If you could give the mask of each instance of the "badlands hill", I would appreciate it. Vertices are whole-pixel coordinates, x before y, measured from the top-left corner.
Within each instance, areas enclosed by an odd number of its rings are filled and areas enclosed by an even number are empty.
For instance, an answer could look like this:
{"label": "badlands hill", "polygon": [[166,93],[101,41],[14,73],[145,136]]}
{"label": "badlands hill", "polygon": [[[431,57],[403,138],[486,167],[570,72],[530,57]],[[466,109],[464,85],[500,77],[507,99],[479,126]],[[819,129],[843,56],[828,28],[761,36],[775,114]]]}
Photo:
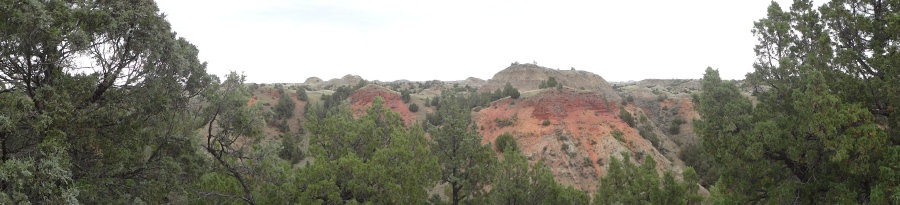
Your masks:
{"label": "badlands hill", "polygon": [[483,92],[493,91],[499,88],[502,89],[507,82],[521,91],[534,90],[538,89],[541,81],[546,81],[551,77],[555,78],[557,82],[567,87],[584,90],[591,90],[598,91],[612,101],[617,101],[621,99],[605,79],[598,75],[587,71],[571,70],[559,70],[543,67],[533,64],[519,64],[515,63],[495,74],[491,79],[487,80],[486,84],[479,89]]}
{"label": "badlands hill", "polygon": [[[400,114],[407,126],[426,121],[426,113],[434,113],[434,108],[429,106],[429,100],[439,96],[442,91],[452,89],[462,92],[490,92],[509,83],[523,94],[517,99],[506,97],[472,109],[472,121],[477,124],[484,143],[493,143],[498,135],[509,132],[532,164],[542,162],[550,168],[558,182],[592,192],[597,188],[599,176],[605,176],[611,156],[619,158],[621,153],[631,155],[634,162],[640,163],[651,158],[657,162],[658,171],[671,170],[679,173],[685,166],[681,154],[683,149],[698,142],[691,129],[692,120],[699,117],[694,110],[690,95],[700,89],[698,80],[646,80],[635,82],[610,84],[599,75],[585,71],[551,69],[530,64],[513,64],[486,80],[472,78],[456,81],[417,81],[369,82],[359,76],[351,75],[326,81],[313,77],[301,84],[279,85],[255,85],[253,103],[263,103],[268,106],[277,104],[278,94],[276,87],[281,87],[294,96],[297,90],[304,89],[309,95],[308,101],[297,101],[298,105],[323,103],[322,97],[335,94],[338,87],[353,88],[345,100],[357,115],[363,113],[376,97],[382,98],[389,109]],[[304,119],[303,106],[297,106],[294,117],[289,124],[291,132],[301,132]],[[539,89],[540,82],[553,77],[565,87]],[[404,102],[400,92],[410,92],[410,102]],[[273,127],[266,134],[278,137],[280,132]],[[415,113],[408,108],[415,103],[419,109]]]}

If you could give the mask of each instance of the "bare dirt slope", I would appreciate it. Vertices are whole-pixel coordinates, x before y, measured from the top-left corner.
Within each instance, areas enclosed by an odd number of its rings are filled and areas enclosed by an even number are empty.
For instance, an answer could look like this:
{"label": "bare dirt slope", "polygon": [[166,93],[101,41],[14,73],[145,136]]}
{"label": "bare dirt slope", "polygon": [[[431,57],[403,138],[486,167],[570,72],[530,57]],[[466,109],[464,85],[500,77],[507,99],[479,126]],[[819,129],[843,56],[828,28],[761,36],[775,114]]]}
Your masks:
{"label": "bare dirt slope", "polygon": [[[570,89],[557,90],[553,89],[545,89],[532,96],[517,100],[506,98],[497,101],[473,114],[483,136],[483,143],[493,142],[498,135],[510,132],[532,164],[541,160],[550,168],[560,183],[573,186],[586,191],[595,191],[599,182],[599,177],[605,175],[610,157],[619,157],[621,152],[634,156],[635,161],[640,162],[650,155],[656,160],[660,170],[668,170],[672,168],[673,163],[654,148],[652,144],[640,136],[637,130],[628,125],[618,117],[618,109],[621,109],[616,101],[605,100],[601,92]],[[618,139],[612,133],[621,133]],[[624,109],[640,109],[632,106]],[[544,125],[546,119],[550,124]]]}

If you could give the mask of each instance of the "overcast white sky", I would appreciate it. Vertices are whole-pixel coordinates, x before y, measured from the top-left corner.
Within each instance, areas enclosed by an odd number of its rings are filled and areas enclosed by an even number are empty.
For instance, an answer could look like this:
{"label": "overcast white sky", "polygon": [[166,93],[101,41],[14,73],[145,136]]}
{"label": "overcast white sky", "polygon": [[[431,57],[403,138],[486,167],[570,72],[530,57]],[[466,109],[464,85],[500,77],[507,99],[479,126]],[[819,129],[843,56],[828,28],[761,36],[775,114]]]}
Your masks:
{"label": "overcast white sky", "polygon": [[[723,78],[740,79],[751,70],[755,56],[752,50],[757,41],[750,31],[753,22],[764,17],[770,0],[702,0],[586,1],[582,0],[526,1],[496,1],[474,0],[438,1],[404,0],[360,1],[340,0],[157,0],[158,5],[178,34],[185,37],[200,49],[200,59],[209,63],[208,72],[222,75],[231,70],[244,71],[250,82],[303,82],[307,77],[316,76],[326,80],[352,74],[371,80],[461,80],[471,76],[486,79],[513,62],[534,62],[549,68],[586,70],[600,75],[609,81],[622,81],[652,78],[700,78],[706,66],[720,69]],[[790,4],[782,3],[784,9]]]}

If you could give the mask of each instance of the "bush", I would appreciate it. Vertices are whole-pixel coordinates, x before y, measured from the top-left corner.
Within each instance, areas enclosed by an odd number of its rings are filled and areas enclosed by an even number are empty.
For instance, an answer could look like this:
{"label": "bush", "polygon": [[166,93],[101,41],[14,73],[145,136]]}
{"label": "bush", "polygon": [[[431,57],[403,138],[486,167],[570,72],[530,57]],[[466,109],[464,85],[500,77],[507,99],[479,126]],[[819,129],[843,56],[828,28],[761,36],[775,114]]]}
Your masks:
{"label": "bush", "polygon": [[293,112],[296,106],[294,102],[284,91],[284,89],[280,89],[279,91],[280,95],[278,102],[274,108],[275,116],[276,119],[282,119],[289,118],[293,116]]}
{"label": "bush", "polygon": [[676,117],[672,122],[672,124],[669,129],[669,133],[675,135],[676,135],[680,133],[680,125],[684,124],[685,122],[686,121],[681,118],[676,116]]}
{"label": "bush", "polygon": [[419,111],[419,108],[417,104],[415,103],[413,103],[408,106],[409,111],[414,112],[414,113]]}
{"label": "bush", "polygon": [[558,82],[556,81],[555,77],[549,77],[546,83],[546,85],[548,88],[552,87],[556,87],[558,86]]}
{"label": "bush", "polygon": [[650,141],[653,146],[658,148],[660,146],[658,137],[657,136],[652,130],[652,128],[648,125],[643,125],[645,126],[641,126],[638,130],[640,135],[644,138]]}
{"label": "bush", "polygon": [[550,119],[545,119],[542,124],[543,126],[547,126],[551,124],[552,123],[548,120]]}
{"label": "bush", "polygon": [[402,90],[404,91],[401,91],[401,98],[404,103],[409,103],[411,100],[410,92],[406,90]]}
{"label": "bush", "polygon": [[296,92],[298,100],[304,101],[308,101],[308,96],[306,91],[305,88],[301,87],[296,91]]}
{"label": "bush", "polygon": [[619,117],[631,127],[633,127],[635,126],[635,122],[632,116],[632,114],[627,111],[623,108],[619,108],[620,112]]}
{"label": "bush", "polygon": [[508,133],[504,133],[504,134],[499,135],[497,139],[495,141],[495,147],[497,150],[501,152],[518,150],[517,142],[515,140],[512,136],[512,135]]}
{"label": "bush", "polygon": [[502,119],[494,119],[495,122],[497,126],[501,128],[515,124],[517,121],[517,117],[514,116],[514,117]]}
{"label": "bush", "polygon": [[611,133],[614,138],[619,141],[624,143],[625,141],[623,137],[623,132],[617,129]]}
{"label": "bush", "polygon": [[507,82],[504,87],[502,92],[503,92],[502,96],[509,96],[514,99],[518,99],[520,96],[520,92],[515,88],[508,82]]}
{"label": "bush", "polygon": [[278,156],[283,159],[288,161],[292,164],[295,164],[301,161],[305,158],[305,154],[302,149],[298,146],[302,143],[301,136],[295,134],[289,133],[285,133],[282,136],[282,149],[279,151]]}

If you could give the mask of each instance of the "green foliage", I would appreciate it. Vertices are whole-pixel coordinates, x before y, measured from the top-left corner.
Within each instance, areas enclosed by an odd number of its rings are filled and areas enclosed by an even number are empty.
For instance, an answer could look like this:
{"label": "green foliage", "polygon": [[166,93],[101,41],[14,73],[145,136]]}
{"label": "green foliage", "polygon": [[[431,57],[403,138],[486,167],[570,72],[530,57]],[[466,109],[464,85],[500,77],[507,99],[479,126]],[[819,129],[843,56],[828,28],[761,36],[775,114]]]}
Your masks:
{"label": "green foliage", "polygon": [[681,125],[685,123],[685,122],[681,117],[675,116],[675,118],[669,128],[669,133],[675,135],[679,134],[681,130],[680,127]]}
{"label": "green foliage", "polygon": [[635,126],[635,122],[633,117],[631,113],[630,113],[626,110],[623,108],[618,109],[620,110],[619,117],[631,127],[633,127]]}
{"label": "green foliage", "polygon": [[438,165],[425,138],[425,132],[419,127],[405,128],[399,115],[384,107],[384,101],[380,98],[376,98],[364,116],[355,119],[347,106],[343,106],[331,111],[325,119],[319,120],[314,117],[307,119],[306,124],[310,137],[310,152],[316,158],[315,163],[300,171],[294,184],[300,192],[297,196],[299,203],[364,203],[387,204],[405,203],[422,204],[427,197],[427,189],[434,185],[438,178]]}
{"label": "green foliage", "polygon": [[[885,155],[899,149],[887,134],[892,131],[876,123],[878,111],[862,106],[875,104],[856,97],[846,98],[840,93],[854,83],[868,83],[861,79],[851,78],[818,59],[801,59],[800,56],[816,56],[829,55],[807,48],[786,50],[790,56],[782,56],[780,64],[774,65],[762,60],[755,65],[757,71],[747,76],[750,82],[769,85],[772,88],[758,93],[759,102],[755,107],[741,95],[734,84],[720,79],[717,71],[708,68],[701,83],[702,91],[698,110],[703,119],[695,123],[695,130],[702,140],[704,149],[712,156],[722,178],[715,185],[724,194],[719,200],[738,203],[896,203],[900,193],[890,187],[897,187],[898,180],[893,178],[900,169],[900,162]],[[785,14],[774,2],[769,11],[769,17],[757,22],[755,32],[762,39],[778,39],[784,45],[813,42],[817,46],[831,46],[819,38],[801,39],[787,33],[792,29],[811,29],[802,32],[819,32],[805,24],[792,26],[789,16],[796,16],[798,22],[817,21],[815,17],[806,15],[817,12],[800,2]],[[828,6],[823,11],[858,5],[833,4],[839,8]],[[777,45],[760,42],[771,49],[784,49]],[[768,55],[760,49],[757,55]]]}
{"label": "green foliage", "polygon": [[503,93],[502,96],[509,96],[513,99],[518,99],[520,96],[520,92],[515,88],[508,82],[507,82],[504,87],[502,93]]}
{"label": "green foliage", "polygon": [[438,97],[434,97],[436,98],[433,98],[430,104],[431,106],[435,107],[439,107],[440,103],[440,98]]}
{"label": "green foliage", "polygon": [[494,176],[493,172],[496,159],[491,148],[480,143],[481,139],[470,117],[470,109],[465,104],[464,98],[459,98],[453,91],[444,91],[440,97],[441,105],[435,113],[439,116],[443,116],[443,122],[429,130],[432,138],[431,148],[433,152],[431,156],[437,156],[441,172],[440,182],[448,184],[450,190],[448,194],[451,203],[456,204],[481,198],[486,185],[490,184]]}
{"label": "green foliage", "polygon": [[404,103],[409,103],[411,100],[410,92],[408,90],[405,90],[401,91],[401,98]]}
{"label": "green foliage", "polygon": [[699,183],[704,187],[711,188],[713,184],[715,184],[719,176],[718,171],[719,167],[715,167],[714,158],[699,145],[692,144],[688,144],[683,146],[679,154],[679,158],[683,160],[687,166],[691,167],[695,170],[699,177]]}
{"label": "green foliage", "polygon": [[546,119],[542,122],[542,126],[549,126],[551,123],[552,122],[548,119]]}
{"label": "green foliage", "polygon": [[308,95],[306,89],[303,87],[301,87],[297,89],[296,93],[298,100],[304,101],[308,101]]}
{"label": "green foliage", "polygon": [[593,204],[700,204],[703,199],[698,192],[699,187],[696,180],[696,173],[690,168],[685,169],[683,176],[684,182],[677,181],[670,171],[665,172],[661,178],[657,173],[655,160],[651,157],[647,156],[640,166],[632,163],[628,154],[622,153],[622,161],[615,157],[610,157],[609,168],[606,175],[600,179],[600,185],[597,192],[594,196]]}
{"label": "green foliage", "polygon": [[556,81],[555,77],[549,77],[546,83],[547,88],[550,88],[560,86],[560,84]]}
{"label": "green foliage", "polygon": [[495,149],[501,152],[514,151],[518,151],[518,145],[516,141],[512,136],[512,135],[508,133],[505,133],[498,136],[495,141]]}
{"label": "green foliage", "polygon": [[[204,94],[204,98],[209,99],[209,105],[204,111],[206,116],[211,116],[204,129],[207,131],[205,139],[206,143],[203,147],[206,152],[214,158],[221,168],[212,170],[234,178],[241,188],[217,194],[231,195],[251,204],[256,203],[252,193],[252,181],[247,179],[248,173],[239,169],[236,161],[247,157],[246,153],[247,145],[237,142],[242,141],[258,141],[262,136],[264,121],[261,115],[261,106],[248,107],[246,103],[250,97],[250,92],[244,84],[245,76],[231,72],[222,83],[215,82],[210,86],[214,87]],[[201,185],[201,189],[210,189],[215,193],[218,189]]]}
{"label": "green foliage", "polygon": [[515,115],[509,118],[495,118],[494,121],[496,125],[496,126],[501,128],[513,125],[517,123],[518,119],[519,118]]}
{"label": "green foliage", "polygon": [[[194,168],[200,164],[194,140],[196,130],[205,116],[187,108],[205,100],[198,94],[206,90],[212,78],[206,72],[206,65],[197,59],[197,49],[186,40],[176,36],[163,16],[152,1],[70,1],[49,0],[45,1],[0,1],[2,19],[0,26],[0,134],[0,204],[122,204],[144,202],[153,204],[176,203],[192,193],[172,191],[164,187],[186,187],[200,175]],[[81,68],[86,61],[94,64],[90,69]]]}
{"label": "green foliage", "polygon": [[640,135],[644,138],[648,140],[654,147],[658,148],[662,147],[660,145],[659,139],[655,132],[653,132],[653,128],[648,124],[644,124],[643,126],[640,126],[638,130]]}
{"label": "green foliage", "polygon": [[409,111],[410,111],[414,113],[419,111],[419,106],[415,103],[411,103],[408,107]]}
{"label": "green foliage", "polygon": [[542,80],[539,85],[538,88],[540,89],[544,89],[550,87],[547,84],[546,80]]}
{"label": "green foliage", "polygon": [[623,137],[623,132],[617,129],[615,131],[614,129],[611,133],[614,138],[620,142],[624,143],[625,141]]}
{"label": "green foliage", "polygon": [[282,148],[278,154],[280,158],[288,161],[292,164],[298,163],[306,157],[306,153],[300,148],[302,141],[302,135],[287,132],[287,133],[282,134],[282,138],[281,142]]}
{"label": "green foliage", "polygon": [[554,181],[554,177],[551,171],[547,168],[543,166],[543,162],[539,161],[530,167],[525,157],[518,149],[506,150],[503,154],[503,161],[500,162],[491,190],[487,197],[487,204],[588,204],[589,200],[588,196],[585,192],[569,187],[564,187]]}

